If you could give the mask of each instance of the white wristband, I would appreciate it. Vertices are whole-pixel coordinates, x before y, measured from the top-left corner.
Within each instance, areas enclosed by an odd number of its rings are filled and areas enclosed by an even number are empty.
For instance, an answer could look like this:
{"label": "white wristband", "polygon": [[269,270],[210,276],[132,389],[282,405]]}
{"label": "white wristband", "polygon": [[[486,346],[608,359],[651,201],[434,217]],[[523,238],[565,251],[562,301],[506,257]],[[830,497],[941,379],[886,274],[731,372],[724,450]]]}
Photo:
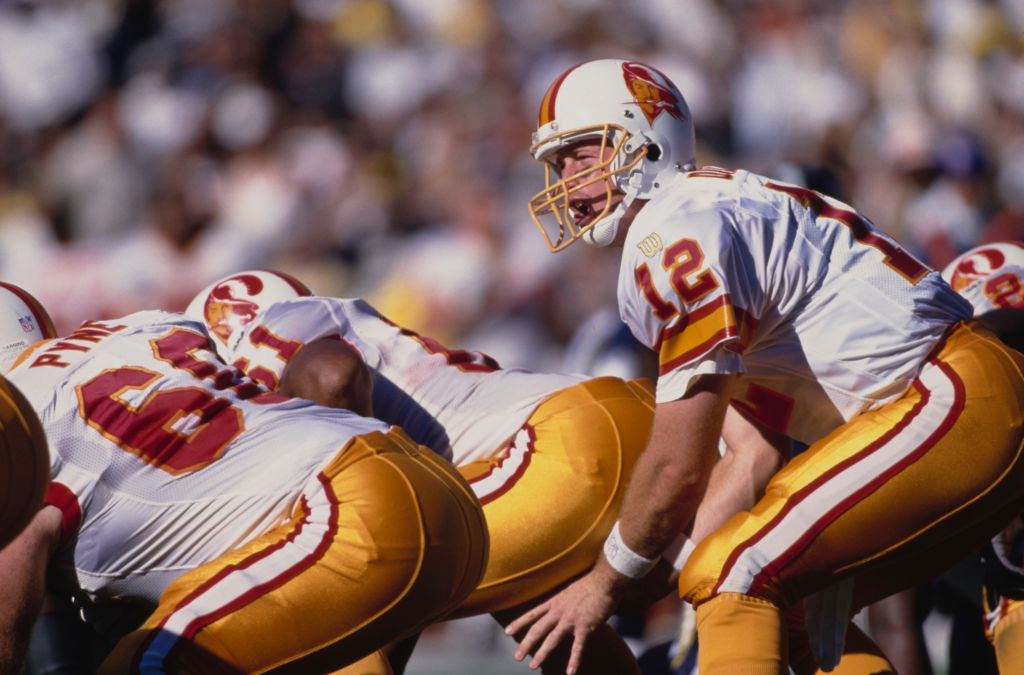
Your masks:
{"label": "white wristband", "polygon": [[638,578],[647,574],[657,563],[657,559],[648,559],[632,551],[621,539],[618,522],[616,522],[604,543],[604,555],[613,569],[625,576],[632,578]]}
{"label": "white wristband", "polygon": [[696,547],[693,541],[686,534],[681,534],[666,550],[662,555],[673,567],[677,571],[681,571],[689,557]]}

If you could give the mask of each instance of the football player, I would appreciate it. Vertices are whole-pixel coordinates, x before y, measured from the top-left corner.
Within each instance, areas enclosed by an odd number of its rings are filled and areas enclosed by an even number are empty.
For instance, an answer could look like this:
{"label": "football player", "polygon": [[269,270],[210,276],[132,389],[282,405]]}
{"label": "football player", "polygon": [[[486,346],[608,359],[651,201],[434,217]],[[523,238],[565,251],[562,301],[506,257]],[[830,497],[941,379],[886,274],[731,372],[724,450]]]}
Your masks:
{"label": "football player", "polygon": [[[13,584],[7,567],[22,563],[31,564],[31,547],[8,546],[28,525],[42,505],[49,480],[49,458],[45,435],[34,410],[18,389],[0,376],[0,502],[0,551],[10,548],[11,552],[0,559],[0,597],[4,598],[0,608],[0,648],[0,672],[21,672],[24,660],[23,645],[27,644],[32,626],[31,621],[19,618],[24,614],[37,611],[38,595],[34,589],[44,583],[41,570],[24,584]],[[0,306],[0,343],[10,346],[0,350],[0,373],[4,373],[23,348],[39,340],[56,337],[52,322],[33,297],[19,288],[0,281],[0,292],[6,295],[8,301]]]}
{"label": "football player", "polygon": [[[548,592],[588,569],[608,533],[634,462],[647,439],[653,407],[650,382],[504,369],[484,353],[449,349],[436,341],[394,324],[363,300],[304,296],[301,284],[279,284],[280,273],[256,270],[238,273],[215,282],[198,294],[186,312],[214,324],[237,326],[223,345],[225,359],[268,387],[328,405],[350,405],[351,394],[338,384],[350,381],[343,361],[331,355],[356,350],[372,372],[372,408],[378,418],[402,427],[411,438],[450,459],[480,499],[491,536],[490,556],[483,580],[448,618],[490,613],[503,625]],[[613,630],[605,625],[602,639],[588,654],[583,668],[592,672],[636,673],[635,659]],[[252,319],[251,307],[220,302],[226,286],[262,308]],[[231,315],[233,306],[243,309],[237,320]],[[673,574],[666,563],[661,572]]]}
{"label": "football player", "polygon": [[[478,500],[448,463],[384,421],[274,393],[243,377],[219,359],[205,326],[182,315],[151,310],[108,321],[89,321],[65,337],[39,342],[24,351],[8,374],[38,412],[50,444],[50,484],[44,506],[23,534],[0,553],[3,583],[29,596],[9,624],[29,625],[39,606],[43,569],[54,593],[78,596],[87,606],[117,600],[157,606],[141,627],[120,640],[99,672],[260,672],[275,668],[322,673],[361,659],[390,641],[414,633],[451,610],[477,586],[487,558],[487,533]],[[0,289],[0,307],[21,300],[8,286]],[[3,660],[15,663],[21,656],[4,653]]]}
{"label": "football player", "polygon": [[[848,672],[892,672],[881,653],[847,620],[857,608],[947,569],[1000,529],[1023,505],[1024,359],[971,319],[970,306],[932,271],[847,204],[804,187],[735,169],[696,166],[693,118],[679,89],[659,70],[634,60],[600,59],[573,67],[554,80],[542,101],[531,152],[546,168],[548,186],[529,201],[530,211],[553,251],[578,241],[623,248],[618,290],[619,314],[640,341],[658,353],[660,365],[651,438],[636,466],[615,527],[590,573],[508,626],[510,632],[526,631],[516,658],[535,648],[534,666],[564,639],[573,640],[570,673],[590,632],[610,615],[633,580],[643,577],[677,534],[689,525],[698,544],[679,573],[679,593],[696,608],[700,674],[779,673],[816,667],[787,657],[786,613],[804,608],[817,660],[827,671],[846,648]],[[810,446],[776,471],[772,454],[785,457],[793,440]],[[728,445],[726,457],[715,463],[720,435]]]}
{"label": "football player", "polygon": [[[972,304],[976,320],[992,329],[1006,343],[1019,351],[1024,350],[1024,243],[1009,241],[980,245],[954,259],[941,273],[948,283]],[[986,630],[995,647],[1000,673],[1013,673],[1024,661],[1024,518],[1018,516],[986,545],[982,553],[985,569]]]}

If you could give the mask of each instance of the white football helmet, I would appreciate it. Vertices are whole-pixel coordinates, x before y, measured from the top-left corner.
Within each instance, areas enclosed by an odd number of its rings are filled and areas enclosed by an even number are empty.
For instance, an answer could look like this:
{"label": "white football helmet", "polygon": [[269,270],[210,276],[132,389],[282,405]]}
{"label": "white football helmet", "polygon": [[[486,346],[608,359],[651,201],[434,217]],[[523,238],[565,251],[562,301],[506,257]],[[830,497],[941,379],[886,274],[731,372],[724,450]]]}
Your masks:
{"label": "white football helmet", "polygon": [[36,342],[58,337],[51,318],[43,306],[30,293],[15,285],[0,281],[0,373],[6,373],[25,349]]}
{"label": "white football helmet", "polygon": [[200,291],[186,308],[185,314],[205,324],[211,333],[223,346],[227,346],[232,333],[252,321],[258,313],[273,303],[298,297],[312,295],[310,289],[295,277],[282,272],[270,270],[248,270],[221,278]]}
{"label": "white football helmet", "polygon": [[[582,63],[563,73],[549,88],[540,106],[537,131],[533,135],[531,154],[546,166],[546,188],[529,201],[530,212],[552,251],[559,251],[581,237],[591,245],[606,246],[615,239],[621,217],[633,200],[650,198],[668,183],[673,176],[696,167],[695,134],[692,118],[684,97],[669,79],[655,68],[636,61],[616,59],[602,59]],[[608,160],[564,180],[556,163],[558,151],[583,140],[597,140],[614,151]],[[572,209],[574,191],[599,181],[606,183],[607,195],[604,211],[583,227],[577,227]],[[626,196],[613,210],[610,202],[616,188]]]}
{"label": "white football helmet", "polygon": [[1024,267],[1024,242],[1006,241],[981,245],[967,251],[950,262],[942,271],[942,276],[955,291],[959,292],[976,281],[987,278],[1004,266]]}

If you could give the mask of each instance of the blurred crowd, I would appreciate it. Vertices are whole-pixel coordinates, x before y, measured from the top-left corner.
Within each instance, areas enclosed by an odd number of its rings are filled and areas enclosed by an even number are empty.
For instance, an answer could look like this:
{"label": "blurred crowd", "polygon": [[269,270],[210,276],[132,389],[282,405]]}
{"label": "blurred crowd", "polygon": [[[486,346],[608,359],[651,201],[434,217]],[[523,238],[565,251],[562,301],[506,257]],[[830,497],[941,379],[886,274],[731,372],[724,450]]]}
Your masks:
{"label": "blurred crowd", "polygon": [[528,215],[525,201],[542,186],[542,170],[527,154],[539,102],[548,83],[565,68],[590,57],[635,57],[657,66],[680,85],[696,118],[699,164],[745,168],[807,184],[848,200],[935,268],[983,240],[1024,238],[1024,0],[639,0],[259,0],[4,0],[0,13],[0,277],[35,292],[64,332],[85,319],[118,316],[144,307],[182,308],[210,280],[243,268],[272,267],[296,274],[320,294],[366,297],[394,320],[455,345],[489,350],[505,365],[588,368],[604,340],[613,340],[617,253],[587,247],[551,255]]}

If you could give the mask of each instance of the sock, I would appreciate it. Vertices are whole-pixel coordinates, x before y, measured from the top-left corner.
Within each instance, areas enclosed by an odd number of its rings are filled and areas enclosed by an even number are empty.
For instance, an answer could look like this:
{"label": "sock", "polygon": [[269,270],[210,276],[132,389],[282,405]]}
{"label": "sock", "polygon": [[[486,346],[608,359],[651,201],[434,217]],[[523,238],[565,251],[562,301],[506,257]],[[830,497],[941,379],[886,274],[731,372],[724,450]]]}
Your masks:
{"label": "sock", "polygon": [[786,655],[788,650],[786,633],[781,610],[770,602],[736,593],[723,593],[701,604],[696,608],[698,640],[698,668],[701,675],[789,675]]}
{"label": "sock", "polygon": [[1009,609],[996,625],[993,640],[1000,672],[1011,673],[1024,662],[1024,603],[1017,601],[1011,601]]}

